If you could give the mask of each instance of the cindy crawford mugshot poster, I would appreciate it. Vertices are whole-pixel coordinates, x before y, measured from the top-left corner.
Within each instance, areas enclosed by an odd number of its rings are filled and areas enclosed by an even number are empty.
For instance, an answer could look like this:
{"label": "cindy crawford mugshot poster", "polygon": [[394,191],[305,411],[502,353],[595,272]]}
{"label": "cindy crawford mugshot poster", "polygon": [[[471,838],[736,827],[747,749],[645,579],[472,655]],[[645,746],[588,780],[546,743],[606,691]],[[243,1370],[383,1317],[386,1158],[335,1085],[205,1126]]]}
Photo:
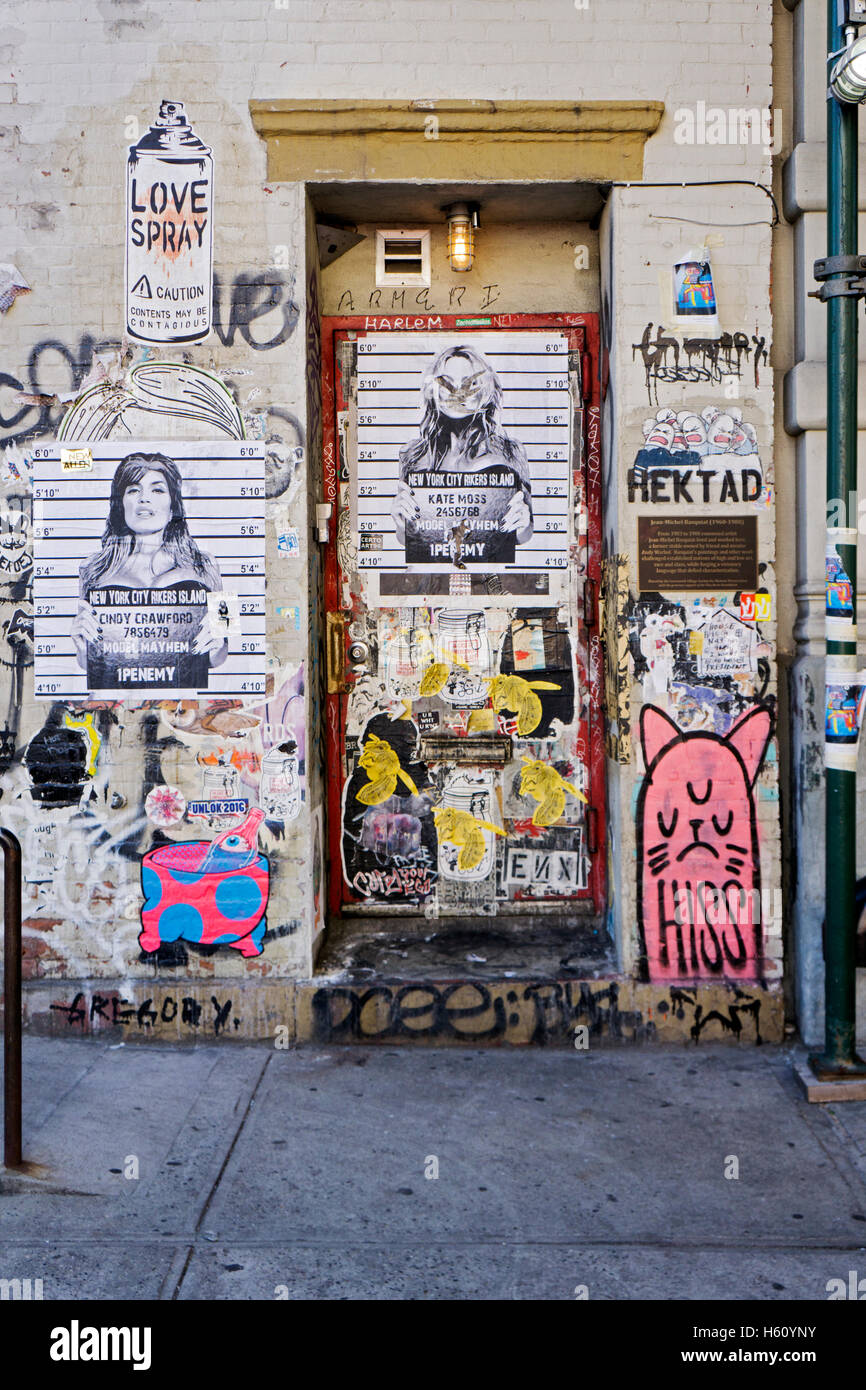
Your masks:
{"label": "cindy crawford mugshot poster", "polygon": [[256,441],[143,443],[118,440],[78,447],[56,443],[33,451],[35,667],[35,695],[47,698],[145,697],[165,692],[182,697],[240,697],[265,691],[264,445]]}
{"label": "cindy crawford mugshot poster", "polygon": [[367,581],[368,601],[389,606],[449,592],[470,593],[472,576],[500,575],[503,588],[516,603],[537,603],[541,594],[555,595],[568,567],[571,429],[567,340],[559,334],[463,332],[443,334],[373,335],[358,341],[356,486],[354,498],[359,569]]}

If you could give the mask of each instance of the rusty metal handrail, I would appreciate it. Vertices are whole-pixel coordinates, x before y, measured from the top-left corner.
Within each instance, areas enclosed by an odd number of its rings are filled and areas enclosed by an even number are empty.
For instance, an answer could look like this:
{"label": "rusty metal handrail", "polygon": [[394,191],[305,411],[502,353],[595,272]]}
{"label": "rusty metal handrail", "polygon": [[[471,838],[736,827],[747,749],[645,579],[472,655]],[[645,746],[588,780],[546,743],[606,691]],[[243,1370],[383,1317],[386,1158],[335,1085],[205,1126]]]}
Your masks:
{"label": "rusty metal handrail", "polygon": [[6,1168],[22,1167],[22,897],[21,846],[16,836],[9,830],[0,828],[0,840],[4,861],[4,1161]]}

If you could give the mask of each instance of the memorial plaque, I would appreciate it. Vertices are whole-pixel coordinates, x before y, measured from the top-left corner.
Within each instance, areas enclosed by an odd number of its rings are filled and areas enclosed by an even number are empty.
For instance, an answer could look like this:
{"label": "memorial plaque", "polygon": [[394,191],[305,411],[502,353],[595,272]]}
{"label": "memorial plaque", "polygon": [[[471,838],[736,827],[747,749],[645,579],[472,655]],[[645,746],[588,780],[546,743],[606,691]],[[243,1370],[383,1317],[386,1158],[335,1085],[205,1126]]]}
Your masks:
{"label": "memorial plaque", "polygon": [[638,558],[638,587],[640,592],[754,590],[758,584],[758,520],[756,516],[719,517],[685,517],[678,515],[637,518]]}

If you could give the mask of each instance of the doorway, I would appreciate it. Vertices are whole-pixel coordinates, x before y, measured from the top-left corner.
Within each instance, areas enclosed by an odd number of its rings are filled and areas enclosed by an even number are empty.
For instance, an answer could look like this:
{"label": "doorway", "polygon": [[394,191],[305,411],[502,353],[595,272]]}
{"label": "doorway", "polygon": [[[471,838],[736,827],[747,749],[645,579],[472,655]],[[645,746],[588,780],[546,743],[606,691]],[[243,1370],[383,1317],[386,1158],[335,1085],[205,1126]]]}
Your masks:
{"label": "doorway", "polygon": [[515,932],[542,921],[559,936],[604,914],[606,876],[601,654],[598,628],[601,522],[599,442],[598,325],[595,314],[323,318],[323,439],[325,490],[337,513],[326,556],[329,903],[330,917],[407,932],[452,925],[464,935],[493,920]]}

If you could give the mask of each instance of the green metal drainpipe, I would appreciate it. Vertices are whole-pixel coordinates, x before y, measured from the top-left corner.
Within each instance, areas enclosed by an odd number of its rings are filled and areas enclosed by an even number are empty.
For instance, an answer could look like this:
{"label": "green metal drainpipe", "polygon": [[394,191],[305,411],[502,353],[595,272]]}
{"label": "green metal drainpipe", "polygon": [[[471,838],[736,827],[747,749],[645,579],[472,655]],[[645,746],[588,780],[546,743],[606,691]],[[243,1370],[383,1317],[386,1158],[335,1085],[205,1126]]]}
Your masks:
{"label": "green metal drainpipe", "polygon": [[[855,771],[826,768],[825,1052],[809,1060],[818,1080],[866,1074],[866,1064],[855,1052],[855,900],[856,862]],[[850,526],[849,504],[857,489],[857,350],[859,297],[838,295],[828,298],[827,351],[827,478],[828,526],[831,510],[842,498]],[[858,251],[858,105],[842,102],[828,92],[827,107],[827,207],[828,256],[856,255]],[[845,24],[836,0],[828,0],[828,52],[837,54],[846,45]],[[826,640],[828,659],[853,658],[849,663],[856,672],[857,643]],[[853,580],[856,623],[857,543],[837,547],[846,572]],[[853,526],[857,525],[855,504]]]}

